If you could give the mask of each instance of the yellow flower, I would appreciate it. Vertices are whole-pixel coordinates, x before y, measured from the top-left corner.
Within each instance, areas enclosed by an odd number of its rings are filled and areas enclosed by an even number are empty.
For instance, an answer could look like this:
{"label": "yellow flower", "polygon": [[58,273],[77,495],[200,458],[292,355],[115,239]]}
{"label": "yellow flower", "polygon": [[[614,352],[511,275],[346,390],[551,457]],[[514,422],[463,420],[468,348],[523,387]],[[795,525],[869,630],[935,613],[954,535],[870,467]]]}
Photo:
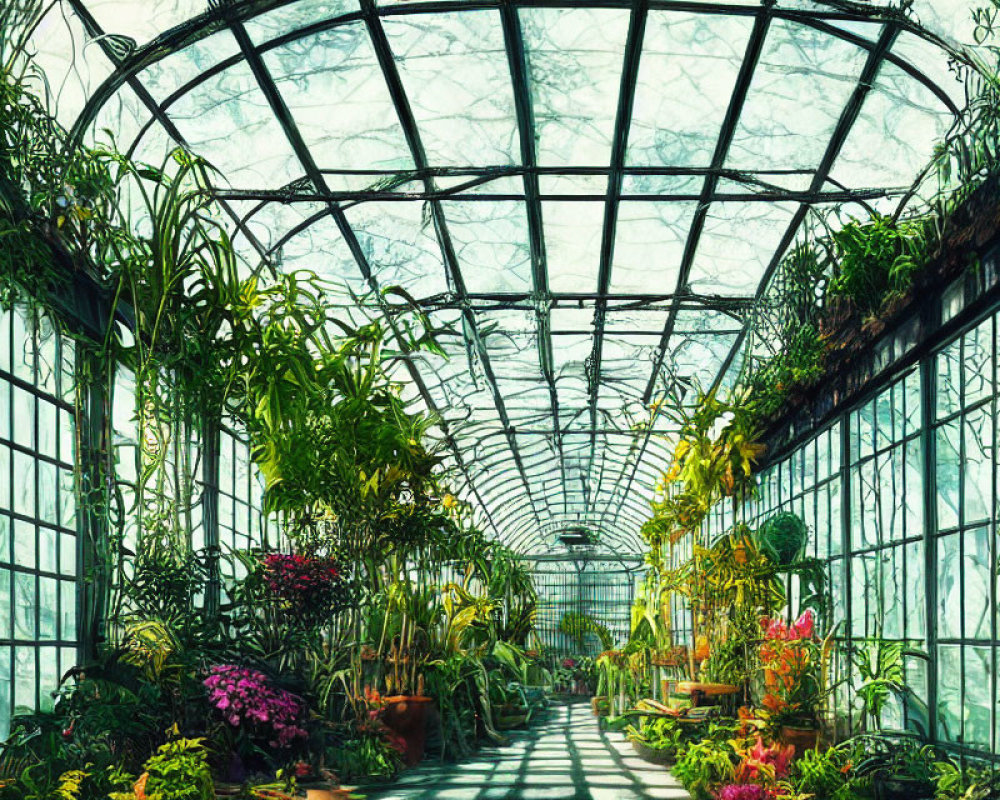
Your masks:
{"label": "yellow flower", "polygon": [[457,501],[455,497],[449,493],[444,496],[442,500],[442,504],[444,508],[449,509],[453,508],[457,505]]}

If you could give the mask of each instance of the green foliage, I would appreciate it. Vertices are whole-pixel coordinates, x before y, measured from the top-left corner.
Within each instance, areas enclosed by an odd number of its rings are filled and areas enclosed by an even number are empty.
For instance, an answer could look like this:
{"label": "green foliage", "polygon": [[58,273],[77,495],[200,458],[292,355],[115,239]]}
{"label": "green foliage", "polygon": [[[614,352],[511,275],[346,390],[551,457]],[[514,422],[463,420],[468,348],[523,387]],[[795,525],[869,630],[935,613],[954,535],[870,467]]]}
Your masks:
{"label": "green foliage", "polygon": [[682,784],[695,800],[710,800],[720,786],[733,781],[738,760],[736,752],[730,744],[709,738],[691,745],[685,749],[672,769],[672,773]]}
{"label": "green foliage", "polygon": [[[155,754],[145,762],[143,775],[136,779],[124,773],[118,773],[118,785],[127,790],[110,794],[111,800],[137,800],[143,796],[152,800],[215,800],[215,788],[208,762],[208,754],[202,739],[177,738],[161,745]],[[143,793],[135,792],[132,787],[138,782],[143,788]]]}
{"label": "green foliage", "polygon": [[331,769],[343,780],[348,781],[360,779],[386,780],[392,778],[402,769],[403,765],[399,752],[387,743],[379,734],[361,736],[347,740],[335,748],[331,748],[327,753]]}
{"label": "green foliage", "polygon": [[560,621],[559,628],[560,632],[572,638],[579,649],[583,650],[586,637],[592,634],[599,639],[602,650],[610,650],[614,645],[614,640],[608,628],[587,614],[569,611],[564,614]]}
{"label": "green foliage", "polygon": [[888,641],[877,636],[872,636],[854,649],[854,661],[862,682],[858,690],[858,695],[863,702],[862,719],[869,718],[875,730],[881,730],[881,719],[883,710],[891,697],[905,691],[905,669],[904,658],[908,653],[905,643]]}
{"label": "green foliage", "polygon": [[759,528],[756,533],[756,539],[762,552],[774,560],[778,565],[785,566],[792,564],[805,546],[808,536],[808,530],[803,520],[797,515],[791,512],[780,512],[768,518]]}
{"label": "green foliage", "polygon": [[680,753],[687,747],[703,740],[708,732],[707,726],[703,724],[682,723],[671,717],[645,717],[640,720],[639,726],[630,725],[625,729],[628,740],[640,742],[650,748],[666,752],[675,756]]}
{"label": "green foliage", "polygon": [[933,220],[926,218],[899,220],[874,213],[867,221],[852,220],[838,230],[831,231],[830,238],[836,266],[829,288],[830,295],[850,298],[864,314],[876,313],[888,296],[904,293],[910,286],[914,277],[927,262],[935,243],[935,231]]}
{"label": "green foliage", "polygon": [[824,374],[828,346],[814,322],[809,323],[792,326],[784,335],[772,356],[764,361],[751,374],[747,381],[754,408],[761,418],[768,419],[776,416],[785,408],[791,390],[806,388],[815,384]]}
{"label": "green foliage", "polygon": [[819,749],[811,749],[804,752],[799,758],[792,762],[790,781],[797,793],[811,795],[817,800],[849,800],[854,797],[850,789],[848,772],[850,764],[849,759],[843,748],[830,748],[825,750]]}
{"label": "green foliage", "polygon": [[1000,795],[1000,772],[986,767],[977,769],[973,767],[963,769],[950,760],[936,760],[932,766],[935,776],[935,800],[992,800]]}

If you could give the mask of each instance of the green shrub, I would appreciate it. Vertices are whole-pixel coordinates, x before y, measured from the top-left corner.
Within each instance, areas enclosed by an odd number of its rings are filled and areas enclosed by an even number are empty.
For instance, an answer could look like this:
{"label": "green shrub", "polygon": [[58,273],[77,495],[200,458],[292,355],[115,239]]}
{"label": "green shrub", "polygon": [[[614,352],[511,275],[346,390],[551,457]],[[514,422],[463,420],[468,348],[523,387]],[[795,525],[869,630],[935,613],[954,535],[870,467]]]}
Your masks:
{"label": "green shrub", "polygon": [[737,757],[735,751],[728,743],[707,739],[687,747],[680,756],[671,772],[682,784],[695,800],[710,800],[719,787],[734,780]]}
{"label": "green shrub", "polygon": [[904,293],[912,283],[914,275],[927,264],[936,236],[932,218],[919,218],[900,221],[876,214],[866,221],[853,220],[838,230],[832,232],[830,238],[837,266],[828,291],[829,295],[849,297],[864,314],[875,314],[889,295]]}

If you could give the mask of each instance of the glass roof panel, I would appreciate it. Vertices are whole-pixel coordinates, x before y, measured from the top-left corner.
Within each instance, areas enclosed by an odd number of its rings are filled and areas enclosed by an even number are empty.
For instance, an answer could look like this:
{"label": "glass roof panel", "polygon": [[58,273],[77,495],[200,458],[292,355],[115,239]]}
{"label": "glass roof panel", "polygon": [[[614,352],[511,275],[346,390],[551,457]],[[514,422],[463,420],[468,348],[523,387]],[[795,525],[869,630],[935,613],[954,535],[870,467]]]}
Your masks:
{"label": "glass roof panel", "polygon": [[[620,309],[616,308],[609,310],[606,320],[606,332],[615,332],[620,336],[648,335],[654,332],[657,336],[662,331],[668,318],[668,312],[665,305],[650,308],[636,309]],[[654,285],[648,289],[654,293],[658,293],[658,288]]]}
{"label": "glass roof panel", "polygon": [[594,340],[592,336],[579,334],[557,334],[553,333],[553,359],[554,367],[558,380],[564,378],[579,378],[585,382],[584,363],[592,352]]}
{"label": "glass roof panel", "polygon": [[474,293],[525,292],[530,289],[531,271],[526,212],[523,203],[478,201],[472,202],[444,201],[442,205],[452,240],[465,280],[468,291]]}
{"label": "glass roof panel", "polygon": [[407,149],[406,141],[365,26],[359,21],[295,41],[265,52],[264,60],[318,166],[322,169],[412,169],[414,164]]}
{"label": "glass roof panel", "polygon": [[[815,168],[819,164],[835,127],[855,89],[869,51],[805,25],[778,19],[772,22],[731,146],[727,166],[739,169],[751,169],[763,164],[770,168]],[[810,183],[804,176],[802,189]]]}
{"label": "glass roof panel", "polygon": [[714,203],[708,213],[703,234],[692,266],[689,284],[692,291],[699,294],[716,294],[734,296],[753,296],[779,242],[787,229],[795,208],[789,204],[748,202],[744,203]]}
{"label": "glass roof panel", "polygon": [[88,0],[86,4],[87,9],[105,31],[131,37],[139,44],[144,44],[161,33],[182,23],[206,10],[205,0],[158,0],[154,3],[137,3],[133,0]]}
{"label": "glass roof panel", "polygon": [[594,329],[594,310],[590,308],[553,308],[550,312],[550,323],[552,332],[568,332],[592,334]]}
{"label": "glass roof panel", "polygon": [[706,15],[654,10],[648,16],[639,70],[626,161],[630,165],[709,166],[718,136],[743,58],[753,21],[751,17]]}
{"label": "glass roof panel", "polygon": [[575,165],[602,166],[610,163],[611,147],[629,18],[628,11],[577,7],[573,8],[529,8],[519,11],[527,57],[537,140],[537,162],[542,165]]}
{"label": "glass roof panel", "polygon": [[431,296],[446,292],[449,288],[440,248],[435,238],[433,229],[426,225],[420,205],[413,203],[388,202],[361,204],[345,211],[369,264],[382,286],[401,285],[416,298]]}
{"label": "glass roof panel", "polygon": [[32,37],[31,48],[34,63],[45,72],[47,87],[38,86],[37,90],[40,95],[51,95],[52,106],[61,122],[68,127],[82,110],[91,94],[112,71],[112,65],[96,43],[89,42],[81,20],[62,3],[52,3],[48,12],[40,22]]}
{"label": "glass roof panel", "polygon": [[946,134],[954,119],[940,100],[894,65],[883,63],[871,92],[867,95],[860,117],[851,132],[832,171],[832,177],[846,185],[859,186],[908,186],[932,157],[934,145]]}
{"label": "glass roof panel", "polygon": [[540,191],[544,200],[547,196],[558,195],[584,195],[605,196],[607,192],[608,177],[603,174],[579,175],[559,175],[543,174],[539,176]]}
{"label": "glass roof panel", "polygon": [[542,211],[550,289],[554,292],[585,293],[596,291],[605,208],[605,204],[596,202],[551,201],[542,203]]}
{"label": "glass roof panel", "polygon": [[239,54],[239,47],[235,39],[228,30],[223,30],[197,41],[157,62],[152,64],[140,73],[139,78],[156,100],[162,104],[185,84],[191,81],[200,80],[204,72]]}
{"label": "glass roof panel", "polygon": [[192,149],[218,168],[229,182],[238,186],[281,186],[300,176],[303,170],[279,124],[276,120],[248,65],[242,62],[220,74],[216,79],[198,85],[172,105],[168,114]]}
{"label": "glass roof panel", "polygon": [[944,91],[958,107],[962,107],[965,95],[964,85],[948,60],[940,59],[940,52],[936,45],[913,33],[905,31],[899,35],[892,48],[892,53],[900,58],[907,64],[917,69],[937,87]]}
{"label": "glass roof panel", "polygon": [[322,216],[327,209],[326,205],[318,202],[302,203],[272,203],[252,205],[257,209],[247,221],[247,226],[260,243],[269,250],[287,237],[290,231],[312,219]]}
{"label": "glass roof panel", "polygon": [[673,294],[676,290],[685,245],[696,205],[692,203],[678,203],[632,202],[619,205],[615,246],[610,288],[611,293],[654,293]]}
{"label": "glass roof panel", "polygon": [[331,20],[346,14],[360,11],[358,0],[299,0],[295,2],[285,4],[247,20],[245,24],[248,33],[256,43],[261,44],[271,39],[325,20]]}
{"label": "glass roof panel", "polygon": [[363,278],[359,267],[332,217],[324,216],[284,244],[281,251],[281,263],[284,271],[311,270],[321,276],[338,284],[349,286],[357,293],[364,293],[370,290]]}
{"label": "glass roof panel", "polygon": [[448,14],[418,15],[386,19],[384,27],[415,117],[429,164],[433,166],[500,165],[512,164],[519,147],[513,95],[499,13],[491,10]]}
{"label": "glass roof panel", "polygon": [[667,175],[639,174],[626,174],[623,179],[622,190],[622,199],[626,201],[644,199],[649,199],[649,195],[687,195],[687,199],[696,199],[700,194],[704,181],[704,174]]}

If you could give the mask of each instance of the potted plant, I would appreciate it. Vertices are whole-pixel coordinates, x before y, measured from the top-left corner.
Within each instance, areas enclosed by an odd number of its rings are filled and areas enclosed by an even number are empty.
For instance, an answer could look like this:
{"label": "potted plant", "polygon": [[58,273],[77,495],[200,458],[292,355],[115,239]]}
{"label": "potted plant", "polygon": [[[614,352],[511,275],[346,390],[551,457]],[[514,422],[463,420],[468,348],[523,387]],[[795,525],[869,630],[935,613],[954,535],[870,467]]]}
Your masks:
{"label": "potted plant", "polygon": [[427,722],[434,703],[433,699],[423,694],[424,685],[423,676],[419,677],[416,695],[396,695],[384,697],[366,687],[366,701],[370,714],[378,718],[402,743],[402,756],[406,766],[414,766],[423,759],[426,740],[426,732]]}
{"label": "potted plant", "polygon": [[641,719],[638,728],[630,724],[626,729],[626,736],[639,757],[647,762],[663,766],[672,766],[676,761],[679,753],[693,738],[689,732],[693,726],[686,726],[673,717],[646,717]]}
{"label": "potted plant", "polygon": [[884,734],[859,736],[857,760],[854,770],[855,776],[871,778],[876,800],[930,800],[935,794],[935,763],[938,757],[935,748],[930,745],[923,745],[911,736],[892,737]]}
{"label": "potted plant", "polygon": [[825,665],[833,631],[821,642],[815,634],[815,623],[811,611],[806,611],[790,625],[779,619],[763,619],[764,640],[759,653],[764,683],[763,704],[766,714],[782,741],[793,746],[795,759],[801,757],[804,752],[816,748],[819,736],[821,713],[829,690],[825,685]]}

